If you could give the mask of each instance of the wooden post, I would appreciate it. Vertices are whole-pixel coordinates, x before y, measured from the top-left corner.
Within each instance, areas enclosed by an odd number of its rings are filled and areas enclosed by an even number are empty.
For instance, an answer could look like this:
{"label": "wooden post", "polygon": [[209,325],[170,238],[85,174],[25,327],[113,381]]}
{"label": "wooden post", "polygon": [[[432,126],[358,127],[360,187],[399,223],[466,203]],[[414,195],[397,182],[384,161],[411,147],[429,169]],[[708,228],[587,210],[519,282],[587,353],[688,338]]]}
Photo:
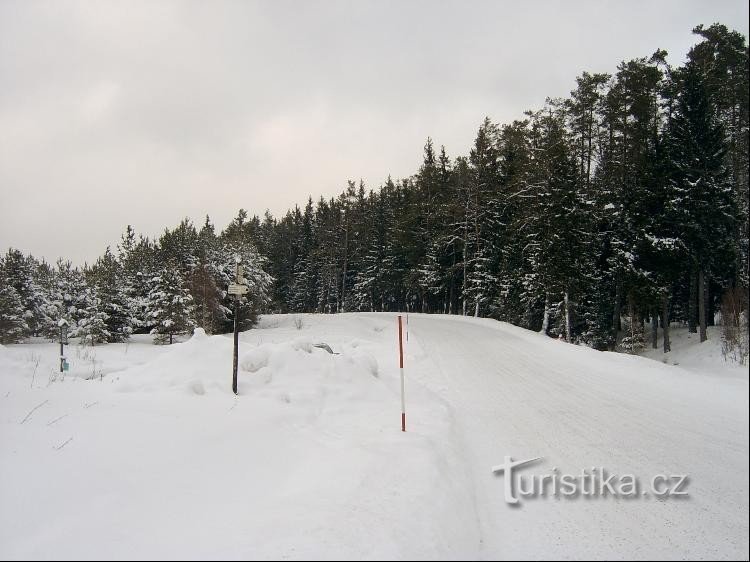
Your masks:
{"label": "wooden post", "polygon": [[662,316],[661,320],[663,332],[663,350],[665,354],[671,351],[670,333],[669,304],[669,294],[665,291],[662,295],[661,300],[662,312]]}
{"label": "wooden post", "polygon": [[64,350],[64,345],[67,344],[67,338],[68,322],[64,319],[58,320],[58,324],[60,331],[59,335],[60,337],[60,373],[64,373],[66,364],[66,360]]}
{"label": "wooden post", "polygon": [[235,295],[234,318],[233,348],[233,379],[232,388],[235,395],[238,395],[238,383],[237,379],[238,361],[238,332],[239,324],[238,319],[240,307],[239,308],[240,295]]}
{"label": "wooden post", "polygon": [[698,301],[699,339],[701,343],[707,340],[707,334],[706,332],[707,328],[706,311],[706,276],[703,267],[700,267],[698,274]]}
{"label": "wooden post", "polygon": [[65,362],[64,355],[64,337],[63,326],[61,323],[60,328],[60,373],[63,373],[64,369],[64,360]]}
{"label": "wooden post", "polygon": [[404,365],[403,356],[403,338],[402,317],[400,314],[398,317],[399,343],[399,365],[400,371],[401,393],[401,418],[402,432],[406,431],[405,395]]}
{"label": "wooden post", "polygon": [[[233,379],[232,386],[233,392],[236,396],[238,393],[238,382],[237,378],[238,362],[238,341],[239,323],[240,305],[241,293],[235,294],[234,311],[233,349]],[[237,284],[240,284],[242,280],[242,272],[240,264],[241,260],[240,256],[236,254],[235,259],[236,264],[235,275],[235,280]]]}

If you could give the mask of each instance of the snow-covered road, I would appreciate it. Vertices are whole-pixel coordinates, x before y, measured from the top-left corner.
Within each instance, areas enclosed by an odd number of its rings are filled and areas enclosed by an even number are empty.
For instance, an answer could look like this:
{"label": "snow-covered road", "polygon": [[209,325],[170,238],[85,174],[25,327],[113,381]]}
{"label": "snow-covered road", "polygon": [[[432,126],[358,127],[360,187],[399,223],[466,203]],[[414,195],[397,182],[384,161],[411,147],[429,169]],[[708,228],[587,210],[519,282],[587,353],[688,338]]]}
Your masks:
{"label": "snow-covered road", "polygon": [[[584,558],[747,558],[748,549],[748,429],[747,378],[711,378],[637,357],[601,353],[569,345],[501,323],[463,318],[411,315],[410,324],[411,375],[450,404],[470,454],[481,524],[482,554],[488,558],[539,558],[547,556]],[[502,462],[506,454],[518,459],[545,457],[529,471],[545,474],[556,468],[562,473],[579,474],[583,468],[600,467],[618,474],[634,473],[648,486],[654,474],[689,474],[688,498],[533,498],[514,508],[504,502],[502,477],[492,475],[489,468]]]}

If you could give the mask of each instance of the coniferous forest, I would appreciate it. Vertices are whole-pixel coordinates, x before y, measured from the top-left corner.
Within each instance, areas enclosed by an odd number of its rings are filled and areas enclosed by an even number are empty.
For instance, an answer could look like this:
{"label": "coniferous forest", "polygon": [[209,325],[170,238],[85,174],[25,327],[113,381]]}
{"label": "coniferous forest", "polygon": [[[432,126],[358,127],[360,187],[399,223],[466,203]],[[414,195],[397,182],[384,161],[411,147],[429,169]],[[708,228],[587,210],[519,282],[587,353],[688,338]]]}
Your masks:
{"label": "coniferous forest", "polygon": [[338,197],[311,199],[280,217],[254,215],[244,210],[220,233],[208,218],[199,226],[186,219],[154,240],[139,235],[129,225],[118,244],[81,269],[62,259],[53,265],[11,248],[0,260],[0,343],[16,342],[30,336],[56,337],[60,319],[69,323],[71,335],[93,343],[123,341],[132,333],[154,333],[160,343],[198,326],[213,334],[232,330],[232,298],[225,292],[234,275],[234,255],[241,254],[250,291],[241,308],[242,328],[250,328],[261,312],[409,311],[489,317],[600,349],[633,351],[658,342],[669,350],[669,323],[685,323],[702,338],[719,313],[748,317],[748,49],[745,37],[718,24],[694,28],[697,41],[681,67],[669,66],[665,51],[620,63],[614,75],[583,72],[567,99],[552,99],[512,123],[498,124],[487,118],[480,126],[469,155],[454,156],[428,137],[421,166],[411,178],[388,179],[378,189],[351,180]]}

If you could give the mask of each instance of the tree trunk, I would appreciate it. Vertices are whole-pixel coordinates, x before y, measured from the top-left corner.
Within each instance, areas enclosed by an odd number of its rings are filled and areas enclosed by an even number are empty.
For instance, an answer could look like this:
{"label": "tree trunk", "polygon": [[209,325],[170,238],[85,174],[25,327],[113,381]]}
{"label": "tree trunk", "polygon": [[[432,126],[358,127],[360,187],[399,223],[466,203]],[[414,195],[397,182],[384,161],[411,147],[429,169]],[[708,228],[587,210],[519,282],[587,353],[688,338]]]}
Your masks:
{"label": "tree trunk", "polygon": [[688,325],[690,333],[697,333],[697,298],[697,276],[694,269],[691,268],[689,284],[689,293],[688,316]]}
{"label": "tree trunk", "polygon": [[635,301],[632,290],[627,293],[627,312],[629,320],[628,323],[629,333],[626,334],[630,339],[632,350],[634,353],[639,345],[636,344],[640,343],[640,338],[636,338],[639,327],[639,320],[636,313]]}
{"label": "tree trunk", "polygon": [[593,133],[591,124],[593,123],[593,115],[590,115],[589,127],[588,142],[587,162],[586,173],[586,184],[587,190],[590,189],[591,168],[592,156],[593,152],[592,149],[593,137]]}
{"label": "tree trunk", "polygon": [[545,293],[545,299],[544,312],[542,328],[541,327],[540,333],[547,335],[549,324],[549,295]]}
{"label": "tree trunk", "polygon": [[463,245],[463,261],[462,298],[462,314],[466,317],[467,309],[467,263],[468,251],[467,247],[468,243],[468,223],[469,199],[467,198],[464,222]]}
{"label": "tree trunk", "polygon": [[566,334],[565,339],[569,344],[571,341],[571,320],[570,305],[569,294],[566,290],[564,297],[565,307],[565,326]]}
{"label": "tree trunk", "polygon": [[617,346],[618,338],[618,333],[620,325],[621,302],[621,287],[618,281],[616,287],[616,291],[615,298],[613,306],[612,327],[612,350]]}
{"label": "tree trunk", "polygon": [[[449,289],[448,304],[448,314],[453,314],[454,287],[455,280],[454,275],[454,267],[451,267],[451,273]],[[452,257],[452,266],[455,266],[455,252]]]}
{"label": "tree trunk", "polygon": [[652,348],[657,350],[658,346],[658,311],[655,307],[652,313]]}
{"label": "tree trunk", "polygon": [[700,268],[698,275],[698,300],[699,314],[700,336],[700,342],[703,342],[707,340],[706,327],[706,313],[705,290],[705,276],[703,268]]}
{"label": "tree trunk", "polygon": [[466,284],[466,255],[464,251],[463,279],[462,296],[462,316],[466,316],[467,303]]}
{"label": "tree trunk", "polygon": [[669,301],[668,293],[665,291],[661,298],[662,316],[661,323],[662,321],[663,337],[663,347],[664,353],[669,353],[671,350],[670,334],[669,313],[668,309]]}

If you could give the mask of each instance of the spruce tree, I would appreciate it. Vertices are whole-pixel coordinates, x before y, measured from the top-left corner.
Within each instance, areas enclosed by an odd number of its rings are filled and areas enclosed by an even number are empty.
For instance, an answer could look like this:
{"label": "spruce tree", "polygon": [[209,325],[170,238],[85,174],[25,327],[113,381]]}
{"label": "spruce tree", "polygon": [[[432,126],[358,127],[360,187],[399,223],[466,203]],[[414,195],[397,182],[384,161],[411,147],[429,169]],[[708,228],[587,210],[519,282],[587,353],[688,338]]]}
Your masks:
{"label": "spruce tree", "polygon": [[108,246],[104,254],[100,257],[88,272],[90,283],[95,289],[97,297],[101,303],[102,310],[107,316],[106,322],[109,342],[122,342],[127,340],[137,324],[137,320],[132,317],[134,307],[131,303],[133,289],[127,285],[128,277]]}
{"label": "spruce tree", "polygon": [[97,294],[95,288],[89,287],[85,287],[80,301],[82,307],[78,310],[79,318],[76,324],[69,333],[70,337],[77,337],[81,339],[81,343],[85,345],[95,345],[101,343],[106,343],[112,339],[112,335],[109,331],[107,322],[109,318],[105,310],[106,304]]}
{"label": "spruce tree", "polygon": [[22,341],[28,329],[25,318],[25,311],[20,297],[14,287],[8,283],[2,283],[0,286],[0,344],[18,343]]}
{"label": "spruce tree", "polygon": [[39,281],[37,274],[39,263],[31,256],[26,256],[18,250],[10,248],[2,261],[2,276],[5,282],[13,286],[20,299],[24,309],[24,320],[27,327],[25,336],[49,336],[49,326],[55,322],[49,317],[52,307],[49,292]]}
{"label": "spruce tree", "polygon": [[703,39],[688,52],[688,60],[697,67],[717,120],[722,124],[727,142],[725,161],[729,180],[732,185],[736,213],[739,218],[735,225],[735,244],[738,249],[734,270],[728,280],[730,284],[742,286],[747,296],[748,284],[748,245],[749,234],[748,205],[750,201],[748,186],[750,167],[750,68],[748,62],[750,54],[745,36],[736,31],[732,31],[722,24],[713,24],[707,27],[699,25],[692,31]]}
{"label": "spruce tree", "polygon": [[171,264],[164,268],[151,280],[152,286],[149,296],[149,314],[152,319],[153,326],[151,333],[157,335],[154,339],[155,344],[173,343],[173,336],[191,332],[194,326],[193,316],[194,310],[193,299],[176,264]]}
{"label": "spruce tree", "polygon": [[734,234],[736,217],[731,184],[725,162],[727,143],[723,127],[710,103],[703,77],[695,64],[689,62],[679,74],[680,91],[670,129],[672,167],[668,212],[672,221],[679,226],[679,242],[685,250],[689,261],[688,266],[692,279],[697,279],[697,295],[691,295],[691,304],[697,296],[701,342],[706,339],[706,315],[704,293],[707,286],[707,279],[711,274],[726,275],[726,263],[732,264],[737,249]]}

